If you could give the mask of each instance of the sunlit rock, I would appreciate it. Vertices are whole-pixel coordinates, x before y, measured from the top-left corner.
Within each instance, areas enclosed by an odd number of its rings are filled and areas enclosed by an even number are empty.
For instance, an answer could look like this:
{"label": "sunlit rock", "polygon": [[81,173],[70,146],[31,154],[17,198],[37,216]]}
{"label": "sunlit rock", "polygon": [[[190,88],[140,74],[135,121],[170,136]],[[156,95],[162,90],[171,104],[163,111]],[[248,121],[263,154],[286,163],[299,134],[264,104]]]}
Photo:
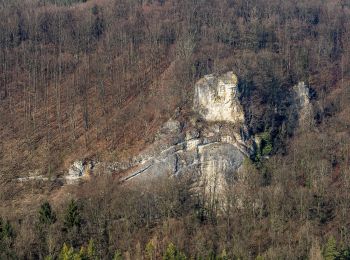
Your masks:
{"label": "sunlit rock", "polygon": [[[250,136],[247,129],[243,107],[239,99],[238,80],[236,75],[232,72],[228,72],[220,76],[214,75],[207,75],[196,83],[194,87],[193,114],[185,119],[176,115],[163,124],[154,139],[153,143],[136,156],[127,161],[109,164],[101,163],[95,168],[103,166],[104,171],[112,173],[118,173],[122,182],[146,182],[153,178],[161,176],[190,176],[193,180],[212,201],[225,191],[228,185],[234,185],[241,176],[245,158],[251,156],[260,142],[258,136]],[[293,88],[292,113],[296,115],[295,119],[302,121],[308,117],[312,108],[309,97],[307,88],[302,81]],[[85,176],[87,172],[91,172],[94,165],[87,161],[76,161],[69,170],[66,179],[68,183],[73,183]]]}
{"label": "sunlit rock", "polygon": [[67,184],[72,184],[76,183],[81,179],[88,176],[91,172],[94,166],[92,161],[88,160],[76,160],[71,166],[68,171],[68,173],[65,177]]}
{"label": "sunlit rock", "polygon": [[[185,122],[180,122],[174,119],[169,119],[159,131],[154,143],[140,154],[140,163],[136,163],[132,170],[123,177],[122,181],[145,181],[150,178],[162,175],[176,176],[186,174],[201,186],[210,197],[214,197],[222,192],[228,183],[235,179],[236,174],[242,165],[244,158],[250,154],[250,144],[244,134],[245,126],[243,109],[238,97],[237,78],[234,73],[229,72],[219,76],[209,74],[195,84],[195,91],[193,109],[202,119],[199,125],[193,117]],[[186,126],[184,131],[182,125]]]}
{"label": "sunlit rock", "polygon": [[206,76],[197,82],[195,86],[194,105],[194,110],[198,112],[206,121],[221,121],[241,124],[244,120],[244,113],[238,97],[238,83],[237,76],[233,72],[229,72],[218,77],[212,74]]}
{"label": "sunlit rock", "polygon": [[308,87],[306,86],[304,82],[299,82],[298,84],[293,87],[293,95],[295,110],[295,112],[298,116],[299,126],[302,127],[310,124],[312,120],[313,107],[310,101],[310,91]]}

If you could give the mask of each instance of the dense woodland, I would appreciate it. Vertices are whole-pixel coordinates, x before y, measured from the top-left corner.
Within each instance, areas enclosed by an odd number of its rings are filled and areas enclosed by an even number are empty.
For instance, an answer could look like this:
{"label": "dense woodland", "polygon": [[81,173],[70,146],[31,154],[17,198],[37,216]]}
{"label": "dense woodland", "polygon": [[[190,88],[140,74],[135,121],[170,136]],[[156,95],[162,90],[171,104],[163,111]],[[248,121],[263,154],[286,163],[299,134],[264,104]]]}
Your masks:
{"label": "dense woodland", "polygon": [[[350,2],[346,0],[116,0],[0,0],[0,259],[323,259],[350,259],[350,61]],[[269,159],[254,157],[246,161],[245,180],[229,189],[222,198],[227,206],[224,211],[205,202],[201,192],[193,192],[191,179],[161,179],[140,191],[138,186],[119,185],[113,176],[102,176],[76,187],[61,187],[60,181],[24,183],[13,181],[34,172],[55,180],[75,158],[93,158],[110,161],[131,157],[151,142],[157,129],[179,108],[185,114],[190,112],[194,82],[206,74],[233,70],[239,77],[239,85],[250,134],[268,133]],[[297,126],[288,107],[291,86],[303,80],[310,87],[315,108],[314,118],[303,128]]]}

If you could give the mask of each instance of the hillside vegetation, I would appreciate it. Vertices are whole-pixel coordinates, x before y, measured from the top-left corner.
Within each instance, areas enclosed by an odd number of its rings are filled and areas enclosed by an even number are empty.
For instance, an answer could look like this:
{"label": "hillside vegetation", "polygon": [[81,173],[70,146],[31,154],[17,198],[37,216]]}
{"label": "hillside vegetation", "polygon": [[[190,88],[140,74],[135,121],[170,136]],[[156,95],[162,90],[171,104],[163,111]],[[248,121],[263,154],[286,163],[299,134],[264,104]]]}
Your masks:
{"label": "hillside vegetation", "polygon": [[[105,0],[71,1],[14,0],[0,2],[0,214],[0,259],[125,259],[259,259],[349,259],[350,237],[350,181],[349,156],[350,96],[349,90],[350,68],[350,2],[342,0],[268,0],[264,1],[254,0]],[[108,161],[131,157],[151,143],[157,130],[175,112],[190,113],[194,82],[205,74],[233,71],[239,76],[240,99],[243,105],[250,133],[263,135],[267,145],[261,155],[270,155],[269,159],[258,157],[247,159],[245,181],[232,187],[222,199],[228,202],[225,211],[221,213],[215,206],[208,208],[201,193],[195,192],[189,179],[163,179],[145,186],[142,194],[138,186],[120,185],[114,176],[101,176],[79,186],[63,187],[58,179],[74,160],[84,158]],[[304,128],[296,126],[288,109],[290,88],[302,80],[310,87],[315,110],[314,117]],[[15,179],[35,173],[56,180],[52,182],[19,183]]]}

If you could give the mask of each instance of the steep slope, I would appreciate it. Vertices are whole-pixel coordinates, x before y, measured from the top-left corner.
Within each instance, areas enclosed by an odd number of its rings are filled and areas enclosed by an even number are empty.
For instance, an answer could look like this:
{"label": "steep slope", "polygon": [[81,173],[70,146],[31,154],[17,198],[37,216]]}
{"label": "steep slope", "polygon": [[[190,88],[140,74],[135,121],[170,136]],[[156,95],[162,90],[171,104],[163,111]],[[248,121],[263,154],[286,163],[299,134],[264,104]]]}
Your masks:
{"label": "steep slope", "polygon": [[208,75],[196,83],[193,110],[193,115],[184,120],[178,119],[171,119],[162,127],[155,143],[140,155],[140,163],[135,165],[136,169],[126,175],[122,180],[146,180],[151,177],[166,175],[189,175],[206,189],[208,196],[216,196],[216,192],[222,192],[227,182],[232,182],[243,162],[245,156],[249,156],[249,141],[244,135],[245,129],[243,109],[238,98],[237,78],[231,71],[220,76]]}
{"label": "steep slope", "polygon": [[[84,163],[80,162],[80,171],[69,170],[67,180],[83,178],[88,169],[91,175],[104,169],[104,173],[116,174],[122,182],[149,182],[153,179],[164,176],[189,176],[200,187],[204,188],[206,194],[213,200],[237,180],[243,165],[244,160],[255,156],[263,146],[260,133],[256,133],[256,137],[249,134],[245,119],[244,109],[239,98],[240,94],[238,88],[238,78],[232,71],[221,75],[206,75],[195,84],[192,112],[184,116],[180,110],[161,127],[153,142],[138,155],[127,161],[121,161],[113,163],[102,162]],[[292,88],[290,113],[294,113],[295,120],[299,120],[299,127],[304,126],[306,118],[312,115],[312,106],[309,99],[309,89],[302,82]]]}

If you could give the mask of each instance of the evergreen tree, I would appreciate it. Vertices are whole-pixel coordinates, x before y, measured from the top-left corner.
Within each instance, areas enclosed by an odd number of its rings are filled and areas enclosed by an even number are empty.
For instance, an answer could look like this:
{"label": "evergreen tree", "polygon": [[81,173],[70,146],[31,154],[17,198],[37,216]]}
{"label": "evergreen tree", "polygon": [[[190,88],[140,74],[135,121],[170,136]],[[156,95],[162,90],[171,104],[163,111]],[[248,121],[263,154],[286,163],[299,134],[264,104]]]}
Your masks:
{"label": "evergreen tree", "polygon": [[100,14],[100,11],[97,5],[95,5],[92,9],[92,13],[95,17],[95,19],[91,26],[91,33],[94,38],[99,39],[103,33],[105,28],[105,23],[103,18]]}
{"label": "evergreen tree", "polygon": [[87,249],[87,253],[88,259],[93,260],[93,259],[97,259],[96,249],[95,247],[94,240],[92,239],[90,239],[89,242]]}
{"label": "evergreen tree", "polygon": [[0,220],[0,240],[12,240],[14,237],[14,231],[9,221],[5,221],[5,222]]}
{"label": "evergreen tree", "polygon": [[78,206],[76,202],[77,201],[71,200],[66,211],[65,217],[64,220],[64,226],[66,230],[70,230],[74,228],[74,227],[79,228],[80,228],[82,219],[81,218]]}
{"label": "evergreen tree", "polygon": [[114,255],[113,260],[123,260],[122,254],[120,250],[117,250]]}
{"label": "evergreen tree", "polygon": [[49,202],[46,202],[42,204],[39,211],[39,219],[40,223],[46,225],[50,225],[55,223],[57,219],[56,220],[56,215],[52,209],[52,208]]}
{"label": "evergreen tree", "polygon": [[332,235],[328,240],[325,247],[324,252],[324,259],[327,260],[335,260],[338,256],[339,255],[337,250],[336,247],[336,241],[334,237]]}
{"label": "evergreen tree", "polygon": [[68,246],[64,243],[63,247],[62,248],[61,252],[59,256],[59,260],[73,260],[77,259],[75,254],[74,251],[73,247]]}
{"label": "evergreen tree", "polygon": [[15,238],[15,234],[13,229],[9,221],[5,221],[0,218],[0,259],[15,259],[15,256],[14,252],[11,247],[12,247],[14,238]]}
{"label": "evergreen tree", "polygon": [[2,238],[3,221],[3,220],[0,216],[0,242]]}
{"label": "evergreen tree", "polygon": [[228,258],[226,250],[224,249],[218,258],[218,260],[227,260],[230,258]]}
{"label": "evergreen tree", "polygon": [[350,248],[345,248],[347,249],[342,249],[339,254],[339,259],[346,260],[350,259]]}
{"label": "evergreen tree", "polygon": [[149,241],[146,246],[145,251],[146,255],[146,259],[152,260],[155,259],[155,249],[154,245],[152,241]]}
{"label": "evergreen tree", "polygon": [[181,252],[177,250],[177,249],[173,243],[170,243],[167,248],[164,257],[163,255],[163,260],[185,260],[187,259],[185,255]]}

